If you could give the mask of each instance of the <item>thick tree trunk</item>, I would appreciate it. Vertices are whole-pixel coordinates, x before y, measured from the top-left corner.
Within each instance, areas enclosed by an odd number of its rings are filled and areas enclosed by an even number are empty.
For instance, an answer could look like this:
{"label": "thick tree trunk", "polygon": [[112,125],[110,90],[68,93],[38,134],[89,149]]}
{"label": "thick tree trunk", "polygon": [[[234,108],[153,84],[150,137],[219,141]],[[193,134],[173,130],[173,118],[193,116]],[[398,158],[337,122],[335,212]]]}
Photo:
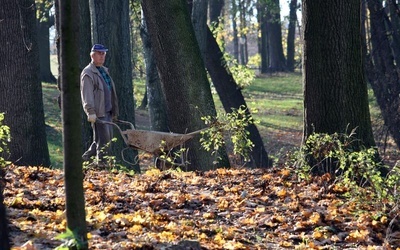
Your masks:
{"label": "thick tree trunk", "polygon": [[[187,7],[187,2],[183,0],[160,1],[156,0],[146,0],[142,2],[142,6],[147,23],[152,45],[157,59],[157,65],[164,94],[166,99],[168,120],[169,127],[172,132],[181,133],[187,133],[199,130],[205,127],[204,123],[201,119],[202,116],[215,116],[216,112],[209,83],[196,39]],[[189,164],[187,170],[208,170],[213,168],[213,162],[209,153],[202,149],[197,136],[186,144],[186,148],[189,148],[188,157]]]}
{"label": "thick tree trunk", "polygon": [[145,60],[146,66],[146,84],[147,92],[148,104],[150,119],[150,130],[168,132],[168,128],[167,119],[165,98],[164,98],[161,84],[157,69],[156,63],[150,39],[148,32],[145,17],[142,21],[141,32],[141,36],[144,49]]}
{"label": "thick tree trunk", "polygon": [[356,0],[343,1],[339,0],[323,1],[303,0],[304,53],[303,57],[304,69],[303,73],[304,93],[304,135],[306,139],[313,133],[349,133],[356,128],[356,136],[360,141],[357,146],[371,147],[375,145],[371,125],[368,101],[367,86],[364,76],[362,50],[362,43],[360,31],[360,2]]}
{"label": "thick tree trunk", "polygon": [[[129,0],[107,0],[105,1],[94,1],[95,7],[96,25],[94,25],[95,33],[97,33],[98,39],[95,43],[100,43],[109,48],[106,59],[105,65],[109,68],[111,76],[116,84],[116,89],[119,101],[120,117],[118,118],[135,124],[135,107],[133,97],[132,63],[131,58],[130,32],[129,23]],[[113,153],[117,161],[140,173],[139,163],[137,161],[138,150],[124,151],[128,153],[124,157],[126,162],[122,159],[121,154],[122,150],[127,147],[122,139],[116,134],[118,141],[113,144]],[[127,164],[129,162],[134,164]]]}
{"label": "thick tree trunk", "polygon": [[35,13],[35,5],[33,0],[25,0],[17,2],[9,1],[1,1],[1,5],[0,18],[1,22],[0,29],[0,38],[2,46],[0,46],[0,112],[5,112],[5,124],[10,127],[11,132],[12,142],[9,146],[10,152],[10,156],[5,158],[12,161],[18,165],[39,165],[50,166],[50,162],[46,135],[41,83],[39,77],[39,50],[37,40],[37,31]]}
{"label": "thick tree trunk", "polygon": [[[207,37],[207,57],[206,66],[226,112],[232,112],[232,108],[239,109],[240,106],[247,106],[243,96],[235,81],[229,71],[225,66],[226,64],[224,61],[223,54],[213,36],[211,31],[208,28]],[[253,167],[267,167],[271,165],[260,134],[256,126],[253,124],[246,129],[250,134],[250,139],[255,145],[251,153],[251,158]]]}
{"label": "thick tree trunk", "polygon": [[64,170],[66,201],[66,209],[67,227],[76,234],[76,237],[80,245],[79,249],[89,249],[88,244],[85,210],[85,204],[83,182],[82,159],[79,157],[82,151],[81,144],[81,113],[76,111],[81,109],[80,96],[80,83],[79,52],[79,16],[74,15],[79,12],[79,7],[78,0],[65,1],[59,0],[59,15],[60,35],[61,39],[60,44],[60,75],[63,135]]}

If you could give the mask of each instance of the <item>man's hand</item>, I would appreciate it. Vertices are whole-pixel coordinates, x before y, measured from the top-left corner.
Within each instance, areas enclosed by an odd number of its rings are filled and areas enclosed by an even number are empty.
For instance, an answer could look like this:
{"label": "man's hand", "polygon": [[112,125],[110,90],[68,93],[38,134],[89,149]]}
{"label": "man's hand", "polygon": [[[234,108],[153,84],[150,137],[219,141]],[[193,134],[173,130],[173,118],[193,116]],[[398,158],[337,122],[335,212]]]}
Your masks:
{"label": "man's hand", "polygon": [[118,117],[117,116],[113,116],[112,119],[113,122],[117,122],[118,121]]}
{"label": "man's hand", "polygon": [[92,123],[95,123],[96,122],[97,116],[94,114],[90,114],[89,113],[88,118],[87,120]]}

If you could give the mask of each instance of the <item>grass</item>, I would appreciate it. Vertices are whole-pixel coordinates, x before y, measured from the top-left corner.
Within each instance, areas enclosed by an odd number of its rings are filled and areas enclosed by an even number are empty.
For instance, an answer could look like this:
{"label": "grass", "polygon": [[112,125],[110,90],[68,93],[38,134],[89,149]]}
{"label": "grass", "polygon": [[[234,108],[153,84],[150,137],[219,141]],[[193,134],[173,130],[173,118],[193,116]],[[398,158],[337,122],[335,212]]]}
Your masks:
{"label": "grass", "polygon": [[46,126],[47,138],[51,163],[53,168],[61,168],[63,165],[62,138],[61,110],[58,105],[57,98],[59,95],[59,91],[55,84],[42,83],[43,97],[44,107]]}

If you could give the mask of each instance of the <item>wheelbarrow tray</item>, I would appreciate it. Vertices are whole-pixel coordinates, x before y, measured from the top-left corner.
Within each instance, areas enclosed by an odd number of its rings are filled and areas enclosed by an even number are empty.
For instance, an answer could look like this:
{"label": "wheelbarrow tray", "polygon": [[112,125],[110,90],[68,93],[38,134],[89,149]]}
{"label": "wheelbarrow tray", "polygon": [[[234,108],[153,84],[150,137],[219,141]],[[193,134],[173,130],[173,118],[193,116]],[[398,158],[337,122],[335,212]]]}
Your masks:
{"label": "wheelbarrow tray", "polygon": [[130,146],[134,148],[139,149],[151,153],[160,153],[162,148],[165,150],[169,150],[175,147],[179,146],[183,144],[187,141],[191,139],[198,133],[197,131],[193,133],[185,134],[172,133],[155,131],[144,130],[128,129],[130,130],[121,131],[121,135],[122,134],[126,136],[126,143]]}

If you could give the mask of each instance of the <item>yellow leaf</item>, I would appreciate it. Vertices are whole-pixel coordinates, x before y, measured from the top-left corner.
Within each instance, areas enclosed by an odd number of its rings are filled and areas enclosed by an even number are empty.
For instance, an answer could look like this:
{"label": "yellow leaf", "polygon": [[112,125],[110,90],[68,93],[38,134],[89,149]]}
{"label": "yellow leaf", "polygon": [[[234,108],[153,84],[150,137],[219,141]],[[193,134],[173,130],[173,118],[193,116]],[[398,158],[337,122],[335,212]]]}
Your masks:
{"label": "yellow leaf", "polygon": [[280,246],[290,248],[288,247],[292,247],[292,243],[287,241],[280,241],[279,244]]}
{"label": "yellow leaf", "polygon": [[323,234],[319,231],[314,231],[313,234],[313,238],[317,240],[322,238],[323,236]]}
{"label": "yellow leaf", "polygon": [[211,219],[215,218],[215,213],[211,213],[213,212],[209,213],[205,213],[203,214],[203,218],[207,219]]}
{"label": "yellow leaf", "polygon": [[313,212],[309,219],[309,220],[311,224],[316,225],[320,223],[321,219],[321,217],[319,213],[317,212]]}
{"label": "yellow leaf", "polygon": [[214,237],[214,241],[217,241],[215,242],[222,245],[226,242],[225,241],[221,233],[219,233]]}
{"label": "yellow leaf", "polygon": [[349,233],[345,240],[351,242],[360,242],[366,240],[366,237],[369,235],[369,231],[367,230],[354,230]]}

